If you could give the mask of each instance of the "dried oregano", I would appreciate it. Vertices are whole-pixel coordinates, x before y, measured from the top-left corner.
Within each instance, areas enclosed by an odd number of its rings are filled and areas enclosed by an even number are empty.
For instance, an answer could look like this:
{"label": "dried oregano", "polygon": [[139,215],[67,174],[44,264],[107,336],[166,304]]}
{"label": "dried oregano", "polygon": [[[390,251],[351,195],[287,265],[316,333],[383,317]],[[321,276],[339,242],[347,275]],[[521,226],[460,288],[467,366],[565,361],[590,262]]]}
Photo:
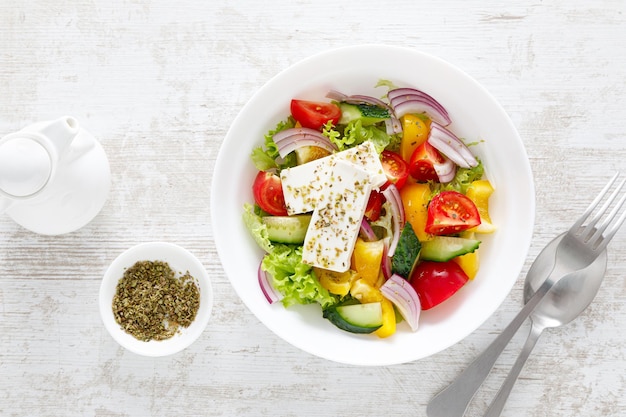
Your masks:
{"label": "dried oregano", "polygon": [[171,338],[183,327],[188,327],[193,321],[199,308],[200,300],[199,289],[194,278],[187,272],[177,279],[175,273],[166,262],[158,261],[139,261],[125,271],[123,277],[119,280],[113,300],[112,307],[115,319],[122,329],[140,341],[161,340]]}

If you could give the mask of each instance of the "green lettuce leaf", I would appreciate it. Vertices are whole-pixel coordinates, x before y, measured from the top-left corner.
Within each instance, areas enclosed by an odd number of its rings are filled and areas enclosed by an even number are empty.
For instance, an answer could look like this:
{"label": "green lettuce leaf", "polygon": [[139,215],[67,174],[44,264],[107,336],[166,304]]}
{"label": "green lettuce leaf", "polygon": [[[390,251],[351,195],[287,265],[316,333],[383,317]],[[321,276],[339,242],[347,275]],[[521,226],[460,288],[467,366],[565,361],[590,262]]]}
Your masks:
{"label": "green lettuce leaf", "polygon": [[384,79],[380,79],[375,86],[376,87],[386,87],[390,90],[392,90],[398,88],[392,81]]}
{"label": "green lettuce leaf", "polygon": [[335,125],[333,124],[332,120],[329,120],[322,128],[322,134],[328,138],[331,142],[336,143],[336,141],[340,140],[341,137],[341,133],[337,130]]}
{"label": "green lettuce leaf", "polygon": [[274,247],[268,236],[267,226],[262,221],[260,215],[255,212],[255,206],[249,203],[244,204],[243,220],[247,228],[257,244],[264,250],[267,252],[271,252],[274,248]]}
{"label": "green lettuce leaf", "polygon": [[375,145],[375,148],[379,154],[392,142],[392,139],[386,132],[375,125],[363,126],[361,120],[355,120],[348,123],[344,128],[343,135],[339,134],[332,130],[328,131],[325,130],[324,134],[338,147],[339,151],[342,151],[356,146],[369,140]]}
{"label": "green lettuce leaf", "polygon": [[262,262],[262,269],[269,273],[274,287],[285,296],[282,301],[285,307],[295,304],[303,304],[318,303],[324,307],[334,304],[337,300],[326,289],[322,287],[313,272],[311,266],[302,263],[302,246],[280,244],[271,242],[268,237],[267,227],[262,220],[261,209],[247,202],[244,206],[243,220],[247,228],[257,244],[267,252]]}
{"label": "green lettuce leaf", "polygon": [[261,268],[269,274],[272,284],[276,290],[283,294],[282,304],[286,307],[296,304],[304,304],[319,303],[323,308],[336,303],[336,299],[324,288],[320,284],[313,272],[312,268],[308,265],[302,263],[302,247],[290,245],[276,244],[273,250],[264,257]]}
{"label": "green lettuce leaf", "polygon": [[270,150],[265,150],[261,147],[256,147],[258,148],[254,148],[251,154],[251,158],[256,168],[260,171],[267,171],[278,168],[278,165]]}

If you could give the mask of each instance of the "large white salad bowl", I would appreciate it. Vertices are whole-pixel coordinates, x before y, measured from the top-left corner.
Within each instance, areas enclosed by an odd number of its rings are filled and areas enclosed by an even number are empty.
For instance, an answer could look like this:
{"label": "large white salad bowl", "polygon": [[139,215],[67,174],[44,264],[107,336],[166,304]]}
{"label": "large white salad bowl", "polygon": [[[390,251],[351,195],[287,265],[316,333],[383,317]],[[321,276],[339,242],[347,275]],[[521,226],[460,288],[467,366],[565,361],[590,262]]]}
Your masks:
{"label": "large white salad bowl", "polygon": [[[212,179],[211,212],[215,243],[225,271],[236,292],[254,315],[278,336],[308,353],[340,363],[377,366],[403,363],[427,357],[448,348],[471,333],[493,314],[509,293],[522,269],[533,232],[535,197],[531,170],[523,144],[513,124],[503,109],[487,91],[462,71],[440,59],[411,49],[378,45],[365,45],[330,50],[299,62],[274,77],[251,98],[234,121],[220,149]],[[399,324],[395,335],[384,340],[372,335],[356,335],[340,330],[323,318],[319,306],[313,305],[284,308],[281,303],[268,304],[257,283],[257,269],[263,254],[249,234],[242,220],[243,204],[253,201],[251,187],[256,171],[250,157],[252,149],[263,144],[263,135],[288,116],[290,99],[325,100],[326,93],[332,89],[348,94],[363,94],[381,98],[388,90],[384,87],[375,87],[379,80],[389,80],[396,86],[418,88],[433,96],[446,107],[453,122],[448,128],[468,142],[480,142],[471,148],[484,162],[487,177],[496,189],[490,201],[490,213],[499,230],[491,235],[481,235],[480,270],[477,276],[446,302],[421,314],[419,330],[412,332],[406,323]]]}

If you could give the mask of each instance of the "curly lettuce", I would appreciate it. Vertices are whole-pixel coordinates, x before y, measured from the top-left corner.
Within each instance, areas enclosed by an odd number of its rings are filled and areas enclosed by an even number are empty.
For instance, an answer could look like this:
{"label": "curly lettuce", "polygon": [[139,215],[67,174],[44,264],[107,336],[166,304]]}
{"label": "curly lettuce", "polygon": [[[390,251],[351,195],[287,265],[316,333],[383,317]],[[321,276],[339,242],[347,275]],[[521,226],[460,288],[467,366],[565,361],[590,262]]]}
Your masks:
{"label": "curly lettuce", "polygon": [[343,134],[337,130],[333,126],[328,124],[324,126],[322,133],[333,143],[337,146],[339,151],[342,151],[354,147],[367,141],[371,141],[374,145],[377,152],[380,153],[395,140],[383,130],[375,125],[363,126],[362,121],[357,119],[350,122],[343,127]]}
{"label": "curly lettuce", "polygon": [[320,284],[314,274],[311,266],[302,263],[302,246],[276,244],[273,250],[266,255],[262,261],[261,268],[268,273],[274,288],[283,294],[282,304],[286,307],[296,304],[305,304],[318,303],[324,308],[336,303],[336,299],[324,288]]}
{"label": "curly lettuce", "polygon": [[244,223],[257,244],[267,252],[260,267],[268,273],[274,288],[284,295],[282,302],[285,307],[296,304],[302,304],[319,303],[323,308],[336,303],[336,299],[324,288],[320,284],[313,272],[312,267],[302,262],[302,246],[274,243],[269,240],[267,226],[263,223],[259,208],[248,203],[244,205],[243,219]]}
{"label": "curly lettuce", "polygon": [[271,252],[274,248],[273,243],[269,240],[267,226],[263,221],[257,210],[261,210],[247,202],[244,206],[244,211],[242,216],[245,224],[248,230],[255,241],[261,248],[267,252]]}
{"label": "curly lettuce", "polygon": [[392,81],[384,79],[380,79],[375,86],[376,87],[387,87],[389,91],[390,90],[397,89],[398,87]]}

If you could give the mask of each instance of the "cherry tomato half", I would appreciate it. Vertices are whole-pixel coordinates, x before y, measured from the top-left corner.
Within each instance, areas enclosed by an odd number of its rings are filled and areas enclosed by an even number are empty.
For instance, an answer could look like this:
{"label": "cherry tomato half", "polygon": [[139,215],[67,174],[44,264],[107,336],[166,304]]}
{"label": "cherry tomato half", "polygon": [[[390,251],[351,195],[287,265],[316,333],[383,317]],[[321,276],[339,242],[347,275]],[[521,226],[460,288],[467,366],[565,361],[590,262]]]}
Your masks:
{"label": "cherry tomato half", "polygon": [[288,214],[286,208],[280,177],[272,173],[268,172],[260,171],[257,175],[253,184],[252,188],[255,201],[262,210],[272,215],[279,216],[285,216]]}
{"label": "cherry tomato half", "polygon": [[391,151],[385,150],[381,154],[381,163],[389,182],[393,183],[399,190],[403,187],[407,180],[409,173],[408,168],[408,164],[402,159],[400,155]]}
{"label": "cherry tomato half", "polygon": [[383,195],[379,192],[375,190],[372,190],[368,201],[364,215],[369,221],[377,221],[380,217],[382,206],[384,199]]}
{"label": "cherry tomato half", "polygon": [[304,127],[319,130],[330,120],[336,126],[341,116],[341,111],[339,107],[333,103],[309,101],[293,99],[292,98],[290,107],[292,116]]}
{"label": "cherry tomato half", "polygon": [[427,261],[423,261],[417,265],[412,273],[409,281],[418,294],[422,309],[427,310],[439,304],[447,299],[457,292],[468,281],[468,277],[458,264],[453,261],[441,262]]}
{"label": "cherry tomato half", "polygon": [[426,226],[425,231],[431,234],[438,235],[453,234],[478,226],[481,222],[479,213],[474,203],[467,196],[455,191],[443,191],[432,198],[428,206]]}
{"label": "cherry tomato half", "polygon": [[427,142],[425,142],[418,146],[412,154],[409,163],[409,173],[417,182],[440,181],[434,167],[435,164],[441,164],[445,162],[445,160],[437,150]]}

